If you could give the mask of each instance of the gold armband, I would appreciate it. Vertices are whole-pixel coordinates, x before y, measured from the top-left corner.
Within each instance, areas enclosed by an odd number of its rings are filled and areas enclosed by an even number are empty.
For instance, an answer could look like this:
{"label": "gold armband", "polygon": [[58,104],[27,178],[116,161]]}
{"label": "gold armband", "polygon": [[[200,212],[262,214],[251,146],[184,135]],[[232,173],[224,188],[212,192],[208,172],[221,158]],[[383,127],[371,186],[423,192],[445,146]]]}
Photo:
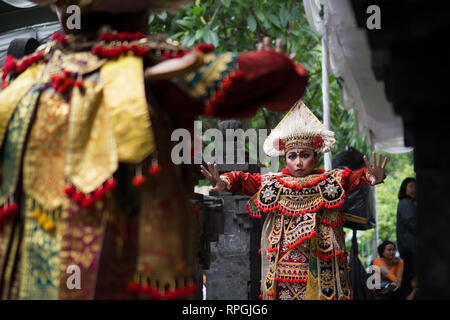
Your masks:
{"label": "gold armband", "polygon": [[225,190],[228,191],[230,190],[231,186],[231,182],[228,177],[224,176],[220,176],[221,181],[225,183],[226,187]]}

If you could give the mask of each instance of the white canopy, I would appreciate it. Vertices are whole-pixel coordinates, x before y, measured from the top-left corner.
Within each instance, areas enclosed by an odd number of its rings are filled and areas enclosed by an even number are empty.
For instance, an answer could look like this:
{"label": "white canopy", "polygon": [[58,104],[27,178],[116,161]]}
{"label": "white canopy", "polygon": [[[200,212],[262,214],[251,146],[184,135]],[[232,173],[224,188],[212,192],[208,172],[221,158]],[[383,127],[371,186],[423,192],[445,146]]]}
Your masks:
{"label": "white canopy", "polygon": [[[374,150],[380,150],[391,153],[401,153],[413,150],[404,146],[402,117],[395,115],[391,104],[386,98],[383,83],[376,80],[371,65],[371,52],[364,29],[358,28],[351,5],[349,0],[303,0],[308,21],[314,31],[323,36],[326,29],[329,53],[329,71],[335,76],[343,79],[343,85],[340,96],[342,106],[347,109],[354,108],[357,131],[361,134],[365,132],[370,139],[369,143],[373,144]],[[322,18],[320,15],[322,4],[324,14]]]}
{"label": "white canopy", "polygon": [[38,5],[30,1],[26,0],[3,0],[3,2],[7,3],[10,5],[20,8],[27,8],[36,6]]}

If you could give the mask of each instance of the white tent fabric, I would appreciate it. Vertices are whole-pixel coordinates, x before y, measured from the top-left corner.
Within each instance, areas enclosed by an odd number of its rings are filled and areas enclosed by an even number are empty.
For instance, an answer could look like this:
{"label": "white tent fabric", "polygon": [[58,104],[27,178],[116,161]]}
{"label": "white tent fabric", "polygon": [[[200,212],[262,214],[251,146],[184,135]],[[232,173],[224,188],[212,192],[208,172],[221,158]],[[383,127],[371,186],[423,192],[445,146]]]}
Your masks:
{"label": "white tent fabric", "polygon": [[36,6],[38,5],[30,1],[26,0],[3,0],[3,2],[7,3],[10,5],[20,8],[27,8]]}
{"label": "white tent fabric", "polygon": [[[340,96],[342,106],[347,109],[354,108],[356,125],[359,134],[366,132],[370,138],[375,150],[380,150],[391,153],[401,153],[413,150],[404,146],[403,133],[403,125],[400,116],[395,115],[391,104],[386,98],[383,83],[376,80],[371,67],[371,53],[365,32],[357,26],[349,0],[304,0],[304,7],[308,21],[314,31],[323,36],[326,29],[327,34],[329,53],[329,71],[335,76],[343,79],[343,85]],[[320,16],[323,11],[323,17]]]}

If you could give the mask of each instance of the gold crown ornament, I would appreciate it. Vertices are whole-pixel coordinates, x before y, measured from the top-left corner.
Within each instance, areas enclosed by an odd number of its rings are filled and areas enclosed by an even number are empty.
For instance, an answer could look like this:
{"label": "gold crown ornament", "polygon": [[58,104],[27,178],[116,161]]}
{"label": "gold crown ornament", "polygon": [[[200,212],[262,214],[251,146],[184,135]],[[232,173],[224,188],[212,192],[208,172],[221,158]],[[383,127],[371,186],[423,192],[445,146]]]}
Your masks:
{"label": "gold crown ornament", "polygon": [[305,104],[300,100],[294,105],[266,139],[263,145],[264,152],[268,155],[273,157],[285,155],[289,150],[296,149],[309,149],[319,153],[323,153],[331,151],[335,144],[334,133],[321,123]]}
{"label": "gold crown ornament", "polygon": [[137,12],[148,9],[157,12],[164,11],[168,11],[173,13],[183,5],[188,4],[193,2],[193,0],[126,0],[128,1],[120,0],[31,0],[34,2],[42,6],[46,6],[55,5],[61,8],[66,8],[71,5],[78,5],[83,13],[90,12],[105,12],[116,13]]}

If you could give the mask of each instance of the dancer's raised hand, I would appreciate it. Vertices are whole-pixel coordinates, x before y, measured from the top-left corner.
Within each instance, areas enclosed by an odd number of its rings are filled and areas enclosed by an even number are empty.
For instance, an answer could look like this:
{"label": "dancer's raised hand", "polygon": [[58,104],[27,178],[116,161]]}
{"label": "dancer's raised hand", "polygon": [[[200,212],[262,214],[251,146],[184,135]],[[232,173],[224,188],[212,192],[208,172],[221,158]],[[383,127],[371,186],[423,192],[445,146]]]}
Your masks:
{"label": "dancer's raised hand", "polygon": [[207,163],[208,169],[206,169],[202,164],[201,167],[201,172],[209,181],[212,186],[212,188],[208,191],[213,192],[217,192],[222,191],[226,189],[226,185],[220,178],[219,172],[218,171],[217,164],[213,164],[215,165],[213,166],[209,162]]}
{"label": "dancer's raised hand", "polygon": [[378,156],[378,161],[377,163],[376,157],[376,153],[372,151],[372,164],[370,164],[368,159],[364,154],[364,160],[366,165],[368,169],[367,176],[367,178],[372,186],[373,186],[380,183],[384,180],[386,176],[385,173],[385,169],[388,159],[386,156],[382,164],[382,156],[380,153]]}
{"label": "dancer's raised hand", "polygon": [[[282,41],[281,39],[277,39],[275,42],[275,48],[272,48],[271,44],[271,40],[270,37],[264,37],[263,41],[257,44],[256,49],[257,47],[257,51],[266,50],[274,50],[277,52],[283,53],[282,46]],[[296,54],[294,53],[293,53],[289,55],[289,57],[292,61],[293,60],[296,58]]]}

